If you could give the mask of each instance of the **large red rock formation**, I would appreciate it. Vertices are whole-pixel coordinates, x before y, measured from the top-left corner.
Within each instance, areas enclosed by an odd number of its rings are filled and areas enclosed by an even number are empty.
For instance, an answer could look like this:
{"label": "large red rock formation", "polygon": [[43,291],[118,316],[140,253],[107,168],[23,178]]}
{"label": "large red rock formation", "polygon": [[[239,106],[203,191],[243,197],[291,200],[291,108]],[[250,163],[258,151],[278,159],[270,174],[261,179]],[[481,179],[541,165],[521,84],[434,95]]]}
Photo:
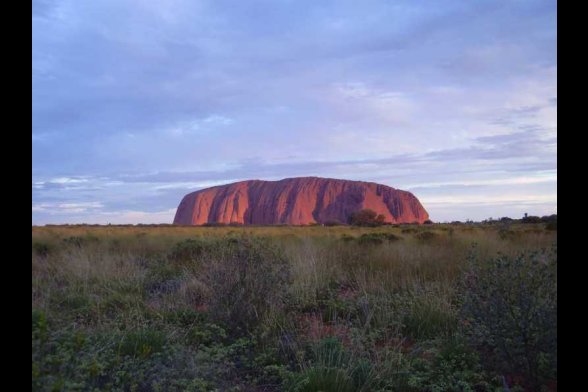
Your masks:
{"label": "large red rock formation", "polygon": [[322,223],[335,220],[346,224],[351,214],[356,211],[367,208],[385,216],[387,223],[408,223],[417,222],[422,223],[430,217],[416,197],[411,193],[375,183],[311,177],[302,177],[272,181],[250,180],[200,190],[186,195],[182,200],[176,212],[173,224],[192,225],[199,225],[207,223],[231,223],[267,225],[272,224],[285,224],[298,225],[314,223]]}

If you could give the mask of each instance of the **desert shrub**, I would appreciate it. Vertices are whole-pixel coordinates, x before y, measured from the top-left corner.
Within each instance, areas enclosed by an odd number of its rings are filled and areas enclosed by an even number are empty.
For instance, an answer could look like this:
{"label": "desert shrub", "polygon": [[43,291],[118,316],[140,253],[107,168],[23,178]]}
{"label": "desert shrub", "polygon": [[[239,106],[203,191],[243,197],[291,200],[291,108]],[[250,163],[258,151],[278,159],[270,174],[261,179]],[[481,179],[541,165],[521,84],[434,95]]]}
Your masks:
{"label": "desert shrub", "polygon": [[200,277],[208,291],[204,293],[211,317],[218,322],[224,323],[232,333],[239,335],[245,333],[252,333],[259,323],[272,312],[285,306],[290,278],[289,267],[283,254],[268,240],[260,238],[227,239],[220,253],[211,255],[203,264]]}
{"label": "desert shrub", "polygon": [[385,241],[384,240],[383,236],[379,235],[381,233],[365,233],[367,234],[362,234],[357,240],[358,243],[362,245],[377,245],[381,244]]}
{"label": "desert shrub", "polygon": [[442,391],[453,392],[496,391],[498,385],[490,385],[487,380],[488,378],[480,363],[479,355],[473,350],[459,337],[452,337],[442,342],[440,347],[435,347],[427,353],[430,358],[417,357],[411,364],[410,371],[407,382],[407,390],[418,391]]}
{"label": "desert shrub", "polygon": [[532,253],[523,253],[516,257],[509,257],[502,255],[486,262],[481,262],[472,258],[470,266],[461,283],[462,301],[461,314],[467,335],[475,346],[483,353],[482,357],[490,368],[505,374],[522,374],[527,387],[538,390],[540,385],[548,380],[556,379],[557,327],[556,323],[557,305],[556,269],[556,254],[554,249],[550,252]]}
{"label": "desert shrub", "polygon": [[47,242],[34,241],[33,243],[32,241],[32,251],[38,255],[44,257],[46,257],[55,250],[53,245]]}
{"label": "desert shrub", "polygon": [[202,324],[194,324],[188,329],[186,339],[189,344],[198,345],[208,345],[224,341],[226,339],[227,335],[226,331],[221,327],[213,323],[204,323]]}
{"label": "desert shrub", "polygon": [[384,243],[385,241],[392,242],[400,240],[402,238],[390,233],[365,233],[360,236],[357,240],[359,244],[364,245],[376,245]]}
{"label": "desert shrub", "polygon": [[423,224],[427,224],[428,225],[433,224],[433,221],[429,219],[428,219],[424,221]]}
{"label": "desert shrub", "polygon": [[410,234],[417,233],[418,231],[417,229],[413,228],[405,228],[401,230],[401,233],[406,234]]}
{"label": "desert shrub", "polygon": [[47,336],[47,330],[48,326],[47,319],[45,312],[33,308],[32,313],[32,327],[33,341],[37,340],[42,342],[46,340]]}
{"label": "desert shrub", "polygon": [[356,226],[364,226],[371,227],[380,226],[385,223],[385,216],[381,214],[379,215],[374,211],[370,209],[363,209],[358,211],[351,214],[350,219],[350,224]]}
{"label": "desert shrub", "polygon": [[131,331],[125,334],[122,338],[118,346],[118,353],[123,356],[141,357],[144,358],[156,352],[161,351],[165,343],[166,339],[165,335],[161,332],[153,329],[140,329],[142,330]]}
{"label": "desert shrub", "polygon": [[187,239],[182,241],[175,244],[170,253],[169,259],[175,262],[190,262],[196,260],[201,257],[204,252],[210,247],[208,243],[202,240],[198,239]]}
{"label": "desert shrub", "polygon": [[425,232],[421,232],[415,235],[415,239],[416,238],[420,241],[426,242],[434,240],[439,238],[439,236],[437,233],[429,231],[423,231]]}

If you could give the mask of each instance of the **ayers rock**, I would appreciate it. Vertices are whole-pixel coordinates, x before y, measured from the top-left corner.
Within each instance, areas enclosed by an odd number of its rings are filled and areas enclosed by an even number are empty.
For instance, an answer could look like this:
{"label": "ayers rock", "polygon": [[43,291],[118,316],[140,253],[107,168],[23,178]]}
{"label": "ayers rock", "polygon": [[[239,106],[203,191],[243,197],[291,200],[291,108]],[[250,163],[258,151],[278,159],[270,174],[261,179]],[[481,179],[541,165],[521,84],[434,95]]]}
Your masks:
{"label": "ayers rock", "polygon": [[280,224],[300,225],[333,221],[348,223],[351,214],[356,211],[367,208],[385,216],[385,221],[391,223],[422,223],[430,217],[419,201],[412,193],[376,183],[312,177],[301,177],[272,181],[250,180],[198,190],[184,196],[176,212],[173,224],[188,225],[199,225],[207,223],[217,223],[228,224],[232,223],[265,225]]}

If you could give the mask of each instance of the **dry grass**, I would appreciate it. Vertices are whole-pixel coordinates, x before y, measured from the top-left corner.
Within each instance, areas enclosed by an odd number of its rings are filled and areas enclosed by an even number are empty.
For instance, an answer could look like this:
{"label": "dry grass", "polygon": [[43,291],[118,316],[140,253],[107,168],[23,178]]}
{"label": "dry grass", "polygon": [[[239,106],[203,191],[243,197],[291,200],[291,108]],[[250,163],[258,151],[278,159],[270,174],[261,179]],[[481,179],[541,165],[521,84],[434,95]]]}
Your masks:
{"label": "dry grass", "polygon": [[[296,375],[311,372],[316,379],[311,347],[329,336],[338,338],[359,362],[346,363],[344,368],[350,372],[366,360],[373,365],[370,382],[385,384],[380,378],[413,357],[425,347],[427,340],[454,335],[458,322],[455,304],[456,285],[471,253],[482,259],[551,247],[556,243],[556,232],[545,230],[542,224],[512,225],[506,228],[495,225],[437,225],[367,228],[345,227],[117,227],[61,226],[32,228],[32,314],[42,314],[54,336],[60,336],[67,331],[82,331],[89,336],[105,333],[112,337],[131,330],[157,340],[152,346],[165,352],[168,347],[182,347],[184,355],[206,355],[216,372],[201,374],[203,364],[185,370],[188,385],[197,373],[207,388],[221,388],[230,377],[237,377],[229,383],[260,384],[274,377],[288,384],[289,377],[259,373],[259,363],[248,371],[256,381],[240,379],[241,371],[221,366],[219,361],[232,361],[241,348],[227,348],[222,357],[202,349],[202,345],[221,344],[232,346],[240,343],[239,336],[247,336],[257,343],[256,353],[272,353],[273,360]],[[154,388],[118,380],[112,375],[122,365],[104,364],[103,379],[81,375],[59,376],[44,362],[46,354],[39,354],[39,379],[44,383],[70,382],[73,377],[84,385],[104,389],[133,385],[150,390]],[[202,242],[205,251],[178,255],[179,243],[189,246]],[[393,234],[399,240],[380,240],[368,241],[374,233]],[[279,260],[286,266],[287,277],[276,266]],[[183,384],[175,389],[170,384],[163,389],[177,390],[190,389]],[[393,390],[414,390],[406,385]]]}

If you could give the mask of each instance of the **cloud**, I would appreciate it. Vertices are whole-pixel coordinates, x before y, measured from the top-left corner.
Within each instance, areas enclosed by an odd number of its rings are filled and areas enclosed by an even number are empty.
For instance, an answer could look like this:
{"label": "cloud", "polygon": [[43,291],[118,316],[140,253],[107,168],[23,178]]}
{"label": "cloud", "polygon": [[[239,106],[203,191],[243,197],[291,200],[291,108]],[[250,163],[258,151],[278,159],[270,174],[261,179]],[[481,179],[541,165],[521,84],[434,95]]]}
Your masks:
{"label": "cloud", "polygon": [[205,117],[181,122],[169,128],[164,129],[163,133],[173,136],[193,136],[202,135],[203,133],[215,131],[234,123],[234,119],[221,115],[213,114]]}
{"label": "cloud", "polygon": [[[81,224],[85,223],[96,224],[152,224],[171,223],[175,214],[176,208],[167,210],[152,212],[126,210],[114,212],[90,213],[84,213],[87,211],[71,211],[68,216],[43,216],[41,224]],[[34,221],[33,224],[39,224]]]}
{"label": "cloud", "polygon": [[[113,212],[103,213],[99,215],[89,216],[84,219],[89,219],[85,222],[95,222],[101,224],[125,224],[129,223],[136,224],[140,223],[147,224],[170,223],[172,222],[177,208],[173,208],[161,211],[151,212],[128,210],[117,212]],[[80,222],[82,222],[84,218],[80,218]]]}
{"label": "cloud", "polygon": [[102,209],[105,206],[100,202],[82,202],[78,203],[40,203],[32,205],[32,211],[38,213],[46,213],[50,215],[66,214],[77,213]]}
{"label": "cloud", "polygon": [[515,194],[513,195],[502,195],[498,196],[478,195],[472,197],[464,196],[450,197],[452,196],[438,197],[431,197],[423,198],[422,202],[426,203],[429,205],[435,205],[439,204],[444,206],[448,205],[463,206],[467,205],[482,206],[520,205],[524,205],[526,206],[535,204],[556,203],[557,199],[556,195],[543,195],[537,196],[519,195]]}
{"label": "cloud", "polygon": [[490,187],[498,185],[520,185],[557,182],[557,176],[555,172],[549,171],[546,175],[540,176],[519,176],[495,179],[478,180],[474,180],[439,182],[424,183],[405,186],[409,190],[416,190],[426,188],[453,187]]}
{"label": "cloud", "polygon": [[[508,183],[523,178],[537,178],[541,172],[556,173],[557,115],[556,4],[538,1],[512,2],[463,2],[448,0],[429,6],[410,1],[266,2],[203,1],[141,2],[107,0],[87,3],[64,0],[34,0],[33,5],[32,99],[33,199],[34,205],[90,203],[99,199],[104,213],[139,211],[152,214],[175,207],[183,193],[202,186],[252,178],[273,179],[309,175],[380,181],[396,187],[439,183],[463,193],[484,182],[485,190],[511,186],[551,195],[548,181],[539,189],[536,183]],[[44,221],[49,212],[33,211],[33,221]]]}

